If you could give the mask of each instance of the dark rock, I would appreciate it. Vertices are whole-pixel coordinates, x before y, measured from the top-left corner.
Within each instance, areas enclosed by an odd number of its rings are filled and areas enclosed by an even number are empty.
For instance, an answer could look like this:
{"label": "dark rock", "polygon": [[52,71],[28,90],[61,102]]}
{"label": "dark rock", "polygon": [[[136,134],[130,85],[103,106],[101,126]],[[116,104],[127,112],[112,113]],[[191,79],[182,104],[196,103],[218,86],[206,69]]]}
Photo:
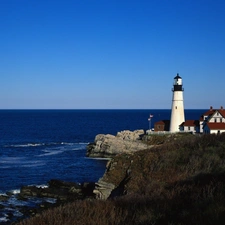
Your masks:
{"label": "dark rock", "polygon": [[73,182],[69,182],[53,179],[48,182],[49,186],[49,188],[67,189],[68,190],[72,188],[73,187],[77,189],[81,189],[81,185],[77,183]]}
{"label": "dark rock", "polygon": [[40,195],[41,190],[42,189],[35,186],[23,186],[22,188],[21,186],[19,197],[34,196],[32,197],[36,196],[35,197]]}
{"label": "dark rock", "polygon": [[27,197],[41,197],[54,198],[59,200],[60,201],[70,201],[78,199],[83,199],[88,196],[92,197],[94,196],[93,192],[94,188],[94,183],[85,183],[82,185],[78,183],[73,182],[69,182],[58,180],[51,180],[48,182],[49,186],[50,187],[44,188],[33,186],[23,186],[21,189],[20,194],[18,194],[18,198],[20,199],[24,199]]}
{"label": "dark rock", "polygon": [[0,195],[0,201],[7,201],[10,197],[11,196],[5,195]]}
{"label": "dark rock", "polygon": [[51,208],[54,204],[55,203],[43,202],[39,205],[40,208],[45,209]]}
{"label": "dark rock", "polygon": [[89,183],[86,182],[82,184],[82,190],[84,197],[94,197],[95,195],[93,192],[95,188],[95,184],[96,183],[92,182]]}
{"label": "dark rock", "polygon": [[[41,200],[40,204],[33,204],[29,206],[25,205],[15,207],[16,211],[21,213],[21,217],[16,218],[17,223],[23,219],[30,217],[37,216],[44,210],[61,205],[62,204],[76,200],[81,200],[86,198],[90,198],[92,199],[96,197],[93,191],[95,187],[95,183],[93,182],[79,183],[62,181],[53,179],[48,182],[48,187],[24,186],[20,188],[20,193],[15,195],[16,198],[20,200],[29,202],[29,197]],[[15,221],[15,218],[11,218],[12,215],[8,215],[9,221]],[[49,202],[46,198],[52,198],[54,201]],[[0,209],[4,209],[5,207],[4,205],[0,205]]]}

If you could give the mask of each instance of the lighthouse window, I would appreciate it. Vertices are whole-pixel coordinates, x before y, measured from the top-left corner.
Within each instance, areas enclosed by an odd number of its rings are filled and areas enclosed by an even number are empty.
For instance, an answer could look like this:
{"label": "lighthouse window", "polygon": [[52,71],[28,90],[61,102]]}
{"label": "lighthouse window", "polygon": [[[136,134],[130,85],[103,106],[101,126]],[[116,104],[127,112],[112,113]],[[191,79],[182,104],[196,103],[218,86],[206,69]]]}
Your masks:
{"label": "lighthouse window", "polygon": [[177,109],[177,106],[174,108]]}

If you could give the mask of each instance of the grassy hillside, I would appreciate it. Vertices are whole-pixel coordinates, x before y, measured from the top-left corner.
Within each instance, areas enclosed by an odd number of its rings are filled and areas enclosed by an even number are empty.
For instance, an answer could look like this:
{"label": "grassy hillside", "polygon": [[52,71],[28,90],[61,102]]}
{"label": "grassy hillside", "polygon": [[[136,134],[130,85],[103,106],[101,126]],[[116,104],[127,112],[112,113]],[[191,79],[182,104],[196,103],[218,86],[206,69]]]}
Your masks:
{"label": "grassy hillside", "polygon": [[105,201],[99,200],[91,200],[77,201],[52,209],[47,210],[40,215],[24,221],[19,225],[29,225],[34,224],[43,225],[52,224],[50,225],[94,224],[98,225],[119,224],[139,225],[146,224],[225,224],[225,134],[219,135],[205,135],[201,136],[187,135],[172,138],[168,141],[161,141],[161,145],[151,149],[137,152],[132,154],[122,154],[117,156],[112,159],[104,176],[103,180],[114,184],[118,187],[113,191],[111,199]]}

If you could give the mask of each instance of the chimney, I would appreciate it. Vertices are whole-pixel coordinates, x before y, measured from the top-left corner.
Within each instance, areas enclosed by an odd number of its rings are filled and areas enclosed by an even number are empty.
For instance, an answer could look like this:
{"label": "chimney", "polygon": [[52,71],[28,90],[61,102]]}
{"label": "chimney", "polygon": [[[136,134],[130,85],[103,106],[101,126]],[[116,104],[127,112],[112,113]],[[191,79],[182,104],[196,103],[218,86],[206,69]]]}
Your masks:
{"label": "chimney", "polygon": [[210,105],[210,111],[214,110],[213,109],[212,105],[211,107]]}
{"label": "chimney", "polygon": [[221,110],[223,110],[223,106],[221,106]]}

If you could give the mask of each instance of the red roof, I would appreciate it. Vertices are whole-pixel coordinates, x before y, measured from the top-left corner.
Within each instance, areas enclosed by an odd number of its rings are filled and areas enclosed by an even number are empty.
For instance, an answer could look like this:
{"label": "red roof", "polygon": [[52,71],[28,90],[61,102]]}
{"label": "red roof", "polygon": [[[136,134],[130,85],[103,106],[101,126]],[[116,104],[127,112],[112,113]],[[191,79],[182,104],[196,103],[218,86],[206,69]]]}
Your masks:
{"label": "red roof", "polygon": [[180,125],[182,126],[198,126],[199,124],[200,123],[196,120],[187,120]]}
{"label": "red roof", "polygon": [[212,116],[217,110],[225,119],[225,108],[224,110],[222,106],[220,109],[211,109],[207,111],[203,114],[201,116],[199,120],[201,121],[205,120],[204,119],[203,120],[204,116]]}
{"label": "red roof", "polygon": [[225,123],[207,123],[206,125],[208,126],[210,130],[225,130]]}
{"label": "red roof", "polygon": [[161,120],[162,121],[155,122],[155,124],[160,125],[164,125],[165,123]]}
{"label": "red roof", "polygon": [[219,109],[218,111],[225,119],[225,110],[223,109]]}
{"label": "red roof", "polygon": [[158,121],[153,124],[157,125],[165,125],[169,123],[171,121],[169,120],[160,120],[162,121]]}
{"label": "red roof", "polygon": [[201,121],[205,120],[204,119],[203,120],[204,116],[209,116],[213,115],[216,110],[215,109],[211,109],[207,111],[203,114],[201,116],[199,120]]}

